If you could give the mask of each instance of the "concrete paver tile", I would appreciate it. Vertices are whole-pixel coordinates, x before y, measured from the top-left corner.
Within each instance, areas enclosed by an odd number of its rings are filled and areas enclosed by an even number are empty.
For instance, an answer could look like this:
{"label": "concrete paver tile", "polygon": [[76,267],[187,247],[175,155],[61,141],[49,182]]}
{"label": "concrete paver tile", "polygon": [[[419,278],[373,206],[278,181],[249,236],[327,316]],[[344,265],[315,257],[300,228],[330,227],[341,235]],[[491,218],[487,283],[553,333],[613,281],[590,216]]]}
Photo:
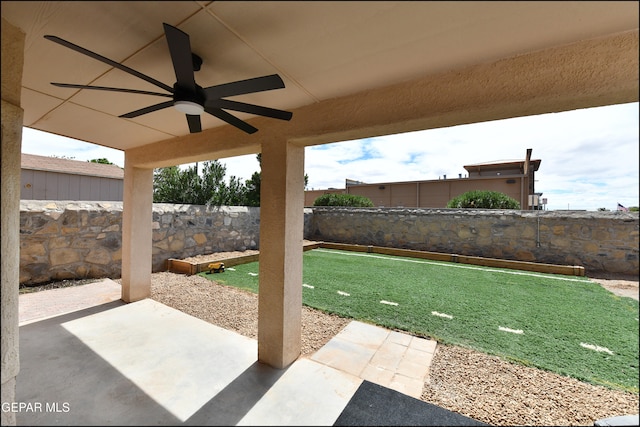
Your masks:
{"label": "concrete paver tile", "polygon": [[419,337],[412,337],[411,343],[408,345],[412,348],[423,351],[434,353],[437,345],[437,341],[423,338]]}
{"label": "concrete paver tile", "polygon": [[335,337],[349,341],[353,343],[363,345],[374,350],[379,348],[389,335],[389,331],[380,327],[356,321],[352,321]]}
{"label": "concrete paver tile", "polygon": [[386,353],[378,351],[373,356],[369,364],[370,365],[383,369],[394,371],[396,370],[401,359],[401,355],[393,354]]}
{"label": "concrete paver tile", "polygon": [[395,370],[390,370],[369,364],[362,372],[360,376],[363,379],[380,385],[387,386],[391,383],[395,374]]}
{"label": "concrete paver tile", "polygon": [[311,356],[311,360],[342,370],[353,375],[359,376],[371,360],[375,353],[374,349],[345,340],[336,336],[315,353]]}
{"label": "concrete paver tile", "polygon": [[387,341],[403,345],[405,346],[409,346],[411,342],[413,337],[410,335],[396,331],[391,331],[388,336]]}
{"label": "concrete paver tile", "polygon": [[391,382],[387,387],[393,389],[397,391],[419,399],[422,393],[424,385],[424,381],[418,379],[405,376],[404,375],[396,374]]}
{"label": "concrete paver tile", "polygon": [[422,381],[429,371],[430,366],[424,363],[417,363],[404,359],[399,362],[397,370],[396,368],[396,373],[409,377],[416,378],[420,379]]}
{"label": "concrete paver tile", "polygon": [[408,348],[404,355],[403,359],[406,361],[418,364],[426,365],[430,365],[432,360],[434,356],[434,353],[425,352],[425,351],[416,350],[412,348]]}

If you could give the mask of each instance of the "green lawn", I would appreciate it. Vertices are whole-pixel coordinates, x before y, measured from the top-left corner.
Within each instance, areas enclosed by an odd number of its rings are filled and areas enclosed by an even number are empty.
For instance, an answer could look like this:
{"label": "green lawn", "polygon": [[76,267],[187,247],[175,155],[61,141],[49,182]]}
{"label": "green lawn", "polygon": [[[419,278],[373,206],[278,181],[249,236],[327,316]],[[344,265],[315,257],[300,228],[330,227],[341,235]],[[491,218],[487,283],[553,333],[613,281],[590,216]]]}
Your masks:
{"label": "green lawn", "polygon": [[[639,338],[639,306],[636,300],[616,296],[587,278],[529,272],[346,251],[315,249],[304,253],[303,288],[303,304],[328,312],[436,339],[440,342],[458,345],[497,355],[509,360],[597,384],[638,393]],[[223,284],[258,292],[258,262],[231,267],[221,274],[200,274]]]}

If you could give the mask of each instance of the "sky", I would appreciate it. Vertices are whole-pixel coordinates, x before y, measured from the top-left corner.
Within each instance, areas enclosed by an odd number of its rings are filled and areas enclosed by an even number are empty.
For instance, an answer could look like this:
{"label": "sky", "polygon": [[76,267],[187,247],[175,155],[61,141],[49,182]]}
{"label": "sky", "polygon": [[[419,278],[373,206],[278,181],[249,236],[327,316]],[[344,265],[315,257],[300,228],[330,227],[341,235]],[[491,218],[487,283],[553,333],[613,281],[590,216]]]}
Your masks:
{"label": "sky", "polygon": [[[601,208],[616,210],[618,203],[626,207],[639,206],[639,114],[638,103],[624,104],[509,119],[314,146],[305,148],[305,172],[308,177],[307,189],[344,188],[346,179],[372,183],[424,180],[433,180],[466,176],[465,165],[510,160],[524,160],[528,148],[532,149],[532,159],[541,159],[540,167],[535,175],[535,191],[543,193],[541,197],[547,199],[546,210],[582,210],[595,211]],[[87,160],[105,158],[119,166],[124,167],[124,152],[27,128],[23,128],[22,153]],[[226,166],[226,176],[247,180],[260,168],[255,154],[219,160]]]}

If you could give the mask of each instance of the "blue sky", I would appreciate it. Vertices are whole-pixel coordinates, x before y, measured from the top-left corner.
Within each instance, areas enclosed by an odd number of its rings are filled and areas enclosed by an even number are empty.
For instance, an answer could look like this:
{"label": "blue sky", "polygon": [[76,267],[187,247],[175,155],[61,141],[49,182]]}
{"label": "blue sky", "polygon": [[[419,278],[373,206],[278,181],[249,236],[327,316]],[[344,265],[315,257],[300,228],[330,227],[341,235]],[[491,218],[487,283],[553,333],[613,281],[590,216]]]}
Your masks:
{"label": "blue sky", "polygon": [[[638,103],[625,104],[502,120],[315,146],[305,148],[305,173],[309,176],[308,189],[344,188],[345,178],[371,183],[438,179],[443,177],[454,178],[466,174],[465,165],[505,160],[524,160],[528,148],[532,148],[532,159],[542,159],[536,178],[535,189],[547,199],[547,210],[568,209],[595,210],[602,208],[615,210],[618,202],[625,206],[639,206],[639,114]],[[124,152],[24,128],[22,152],[47,156],[63,156],[80,160],[106,158],[120,166],[124,166]],[[227,166],[227,175],[248,180],[259,167],[255,154],[220,160]]]}

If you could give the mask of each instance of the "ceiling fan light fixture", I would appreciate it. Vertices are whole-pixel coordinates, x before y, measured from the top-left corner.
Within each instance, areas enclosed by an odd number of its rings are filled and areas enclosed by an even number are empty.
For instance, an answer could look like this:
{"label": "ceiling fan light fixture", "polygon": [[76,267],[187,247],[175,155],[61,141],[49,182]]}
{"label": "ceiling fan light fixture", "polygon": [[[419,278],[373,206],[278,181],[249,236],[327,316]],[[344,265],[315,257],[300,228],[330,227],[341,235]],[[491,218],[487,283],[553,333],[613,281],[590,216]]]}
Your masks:
{"label": "ceiling fan light fixture", "polygon": [[196,102],[188,101],[176,101],[173,106],[179,111],[186,114],[191,115],[201,115],[204,111],[204,107]]}

